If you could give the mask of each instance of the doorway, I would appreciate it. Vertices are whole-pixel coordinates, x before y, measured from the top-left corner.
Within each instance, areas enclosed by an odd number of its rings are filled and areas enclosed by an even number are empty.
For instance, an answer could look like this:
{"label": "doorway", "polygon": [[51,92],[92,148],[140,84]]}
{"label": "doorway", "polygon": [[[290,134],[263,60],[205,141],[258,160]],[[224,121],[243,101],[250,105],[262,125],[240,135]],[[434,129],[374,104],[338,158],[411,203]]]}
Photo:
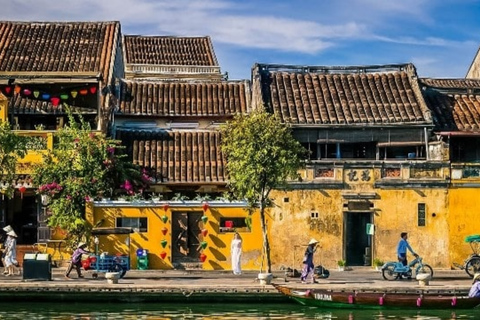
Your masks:
{"label": "doorway", "polygon": [[200,262],[200,244],[202,240],[202,236],[201,231],[203,227],[203,222],[201,218],[203,216],[203,212],[172,212],[172,263],[177,263]]}
{"label": "doorway", "polygon": [[361,266],[365,265],[365,256],[371,247],[371,236],[367,234],[367,224],[372,222],[372,212],[345,212],[345,257],[348,266]]}

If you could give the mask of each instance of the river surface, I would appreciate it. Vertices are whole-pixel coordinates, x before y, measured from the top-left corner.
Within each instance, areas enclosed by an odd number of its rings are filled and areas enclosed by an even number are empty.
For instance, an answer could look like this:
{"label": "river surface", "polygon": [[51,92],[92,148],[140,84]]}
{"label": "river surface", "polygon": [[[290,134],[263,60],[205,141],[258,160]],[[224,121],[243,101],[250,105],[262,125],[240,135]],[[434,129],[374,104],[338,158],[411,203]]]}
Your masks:
{"label": "river surface", "polygon": [[220,320],[227,319],[240,319],[244,320],[255,319],[323,319],[332,320],[336,319],[359,320],[381,320],[414,319],[418,320],[449,319],[480,319],[480,310],[440,311],[374,311],[356,310],[352,311],[334,310],[323,310],[301,306],[296,304],[255,304],[251,305],[241,304],[195,304],[191,305],[179,304],[158,304],[154,303],[146,304],[89,304],[85,303],[71,304],[63,303],[59,304],[47,303],[18,303],[10,304],[0,303],[0,319],[45,319],[80,320],[143,319],[147,320],[159,319],[163,320],[172,319],[216,319]]}

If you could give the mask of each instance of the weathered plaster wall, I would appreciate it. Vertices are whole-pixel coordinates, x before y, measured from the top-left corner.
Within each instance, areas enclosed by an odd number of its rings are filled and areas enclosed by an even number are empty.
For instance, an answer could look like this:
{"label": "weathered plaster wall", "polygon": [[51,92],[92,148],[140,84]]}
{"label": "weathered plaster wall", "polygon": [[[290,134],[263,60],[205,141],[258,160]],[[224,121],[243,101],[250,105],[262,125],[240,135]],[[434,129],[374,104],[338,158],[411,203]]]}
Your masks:
{"label": "weathered plaster wall", "polygon": [[[336,262],[344,257],[344,204],[348,202],[344,197],[345,192],[352,193],[369,193],[376,194],[376,198],[370,200],[373,204],[373,222],[375,226],[375,234],[372,238],[372,259],[377,258],[387,261],[396,259],[396,247],[402,231],[408,232],[411,246],[433,267],[449,267],[449,258],[447,254],[438,254],[442,252],[448,252],[449,245],[448,210],[448,192],[444,189],[417,189],[413,190],[391,189],[375,189],[367,184],[352,185],[349,190],[304,190],[278,191],[273,194],[276,206],[272,210],[272,258],[276,267],[289,266],[297,268],[301,268],[301,261],[305,246],[312,237],[320,241],[321,250],[315,255],[315,263],[324,265],[330,268],[336,267]],[[426,203],[426,226],[418,226],[418,203]],[[312,218],[312,214],[318,213],[318,218]]]}
{"label": "weathered plaster wall", "polygon": [[450,229],[449,230],[449,237],[451,240],[451,245],[449,253],[450,263],[458,263],[463,265],[464,261],[472,252],[470,245],[464,241],[466,236],[477,234],[480,234],[480,189],[476,188],[453,188],[449,190],[449,204],[448,209],[450,213],[449,218]]}

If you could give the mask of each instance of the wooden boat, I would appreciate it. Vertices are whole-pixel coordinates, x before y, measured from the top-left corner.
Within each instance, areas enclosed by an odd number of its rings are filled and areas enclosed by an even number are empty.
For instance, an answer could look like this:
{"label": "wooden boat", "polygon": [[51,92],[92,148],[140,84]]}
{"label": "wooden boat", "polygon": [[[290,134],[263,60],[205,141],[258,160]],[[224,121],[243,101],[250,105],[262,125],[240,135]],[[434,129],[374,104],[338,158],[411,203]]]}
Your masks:
{"label": "wooden boat", "polygon": [[275,284],[273,285],[278,291],[303,305],[325,308],[374,309],[404,309],[408,308],[413,309],[465,309],[480,308],[480,299],[476,298],[471,298],[453,293],[421,291],[402,292],[392,291],[394,292],[366,291],[337,291],[322,289],[295,289]]}

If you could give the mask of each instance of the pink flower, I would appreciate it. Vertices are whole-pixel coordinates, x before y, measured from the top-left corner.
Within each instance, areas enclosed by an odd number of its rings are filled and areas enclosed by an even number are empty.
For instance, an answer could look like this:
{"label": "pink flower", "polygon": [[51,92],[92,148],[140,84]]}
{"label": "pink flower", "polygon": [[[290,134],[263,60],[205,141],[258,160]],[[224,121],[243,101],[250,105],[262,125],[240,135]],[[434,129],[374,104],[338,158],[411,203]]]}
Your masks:
{"label": "pink flower", "polygon": [[71,200],[73,198],[69,195],[67,195],[66,198],[67,200]]}
{"label": "pink flower", "polygon": [[111,154],[114,154],[115,150],[115,147],[107,147],[107,152]]}

